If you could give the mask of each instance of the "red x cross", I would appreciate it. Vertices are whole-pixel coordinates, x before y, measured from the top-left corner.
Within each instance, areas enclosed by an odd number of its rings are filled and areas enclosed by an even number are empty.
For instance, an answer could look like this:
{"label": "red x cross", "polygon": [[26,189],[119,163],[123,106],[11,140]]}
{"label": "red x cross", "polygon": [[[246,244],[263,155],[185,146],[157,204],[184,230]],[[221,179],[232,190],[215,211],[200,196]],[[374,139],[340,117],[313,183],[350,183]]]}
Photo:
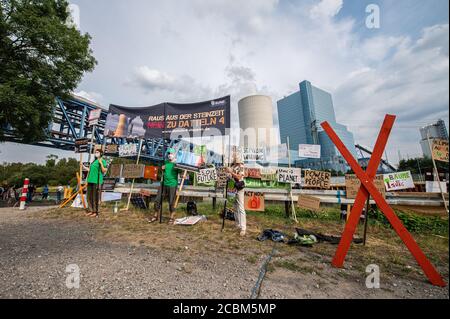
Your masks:
{"label": "red x cross", "polygon": [[320,124],[323,128],[357,176],[361,183],[349,218],[347,222],[338,247],[332,262],[335,267],[342,267],[346,255],[351,243],[365,203],[370,193],[377,205],[385,215],[398,235],[402,240],[423,270],[426,275],[432,284],[438,286],[445,286],[446,284],[435,268],[430,262],[395,213],[382,196],[373,183],[374,178],[378,168],[392,128],[395,120],[395,115],[386,115],[366,171],[362,169],[329,124],[327,121]]}

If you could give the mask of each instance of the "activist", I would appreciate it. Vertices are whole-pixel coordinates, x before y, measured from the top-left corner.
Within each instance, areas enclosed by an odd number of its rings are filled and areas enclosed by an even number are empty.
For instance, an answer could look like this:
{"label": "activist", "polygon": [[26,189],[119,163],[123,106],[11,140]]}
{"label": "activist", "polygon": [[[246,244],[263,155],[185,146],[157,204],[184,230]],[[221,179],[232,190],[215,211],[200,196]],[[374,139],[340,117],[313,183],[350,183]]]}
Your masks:
{"label": "activist", "polygon": [[152,223],[158,220],[159,215],[163,202],[163,198],[166,196],[170,197],[168,198],[170,215],[169,224],[174,224],[175,220],[175,209],[174,205],[175,201],[177,188],[178,184],[178,170],[175,166],[176,162],[176,153],[173,148],[169,148],[167,152],[167,159],[164,164],[161,168],[163,172],[163,180],[157,194],[154,207],[155,211],[155,215],[147,222]]}
{"label": "activist", "polygon": [[231,167],[228,168],[228,172],[234,180],[235,184],[236,192],[236,197],[234,206],[235,212],[235,218],[236,224],[240,230],[240,236],[246,236],[246,215],[244,203],[245,197],[244,186],[245,188],[244,175],[244,164],[240,158],[235,158],[235,159]]}
{"label": "activist", "polygon": [[100,187],[103,183],[103,177],[107,170],[107,165],[106,161],[102,157],[103,153],[102,150],[96,150],[94,154],[95,155],[95,159],[92,163],[89,168],[83,165],[83,170],[88,171],[87,178],[87,184],[88,182],[87,191],[88,210],[85,216],[94,217],[98,217],[99,213],[99,201],[100,193],[99,191]]}

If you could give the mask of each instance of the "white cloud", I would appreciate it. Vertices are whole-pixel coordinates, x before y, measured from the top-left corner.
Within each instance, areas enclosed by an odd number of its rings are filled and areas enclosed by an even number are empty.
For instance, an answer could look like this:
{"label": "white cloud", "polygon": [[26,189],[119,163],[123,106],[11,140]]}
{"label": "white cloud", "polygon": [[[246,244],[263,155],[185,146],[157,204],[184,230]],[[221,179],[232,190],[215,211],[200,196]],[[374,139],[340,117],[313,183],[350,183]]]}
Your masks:
{"label": "white cloud", "polygon": [[80,90],[73,93],[76,95],[98,104],[103,105],[104,99],[103,95],[99,93],[90,91],[89,92],[83,91],[85,90]]}
{"label": "white cloud", "polygon": [[316,18],[333,17],[337,15],[341,9],[343,5],[343,0],[321,0],[320,3],[319,3],[311,8],[310,13],[312,18]]}

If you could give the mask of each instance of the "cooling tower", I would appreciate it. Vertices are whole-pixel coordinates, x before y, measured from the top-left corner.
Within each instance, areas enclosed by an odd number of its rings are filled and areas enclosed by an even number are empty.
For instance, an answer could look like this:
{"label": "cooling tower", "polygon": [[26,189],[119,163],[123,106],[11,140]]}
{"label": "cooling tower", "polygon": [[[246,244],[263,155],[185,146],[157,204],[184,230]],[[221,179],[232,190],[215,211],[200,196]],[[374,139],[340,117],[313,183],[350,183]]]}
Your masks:
{"label": "cooling tower", "polygon": [[240,142],[240,146],[247,147],[259,147],[263,145],[267,147],[274,146],[276,142],[275,137],[276,131],[274,128],[273,119],[272,100],[269,96],[259,95],[252,95],[242,99],[238,102],[240,129],[241,127]]}

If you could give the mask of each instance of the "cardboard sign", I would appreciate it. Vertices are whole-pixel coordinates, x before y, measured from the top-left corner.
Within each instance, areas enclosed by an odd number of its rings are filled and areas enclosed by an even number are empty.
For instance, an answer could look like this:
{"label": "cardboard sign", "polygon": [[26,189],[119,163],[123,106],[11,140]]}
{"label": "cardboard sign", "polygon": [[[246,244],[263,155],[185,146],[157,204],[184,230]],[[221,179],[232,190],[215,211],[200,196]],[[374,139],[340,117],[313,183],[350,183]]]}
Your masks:
{"label": "cardboard sign", "polygon": [[228,177],[228,173],[226,167],[218,167],[217,170],[217,177],[216,188],[218,189],[222,189],[226,187]]}
{"label": "cardboard sign", "polygon": [[261,178],[259,178],[263,181],[277,181],[277,168],[267,167],[269,168],[261,168],[260,171]]}
{"label": "cardboard sign", "polygon": [[119,151],[119,145],[113,144],[108,144],[110,145],[106,145],[105,153],[112,154],[117,154]]}
{"label": "cardboard sign", "polygon": [[144,174],[145,165],[141,164],[124,164],[123,169],[122,177],[127,178],[141,178],[145,175]]}
{"label": "cardboard sign", "polygon": [[89,120],[88,118],[89,124],[89,126],[97,125],[98,123],[99,118],[100,120],[102,110],[100,109],[96,109],[91,111],[90,110],[89,116]]}
{"label": "cardboard sign", "polygon": [[320,209],[320,199],[316,197],[300,194],[298,198],[298,207],[310,210],[317,211]]}
{"label": "cardboard sign", "polygon": [[303,186],[306,187],[318,188],[325,189],[329,189],[330,187],[331,174],[330,172],[311,170],[304,170],[304,175],[305,173]]}
{"label": "cardboard sign", "polygon": [[87,138],[79,138],[75,140],[75,153],[88,153],[89,151],[89,139]]}
{"label": "cardboard sign", "polygon": [[432,155],[434,159],[440,161],[449,162],[449,144],[447,140],[441,139],[434,139],[432,145]]}
{"label": "cardboard sign", "polygon": [[249,168],[245,167],[244,170],[244,177],[246,178],[250,178],[261,179],[261,170],[258,168]]}
{"label": "cardboard sign", "polygon": [[244,192],[245,196],[244,205],[245,210],[252,211],[264,211],[265,209],[264,193],[250,191],[246,191]]}
{"label": "cardboard sign", "polygon": [[214,168],[208,168],[206,169],[200,169],[198,173],[196,174],[197,176],[197,182],[200,183],[206,183],[217,180],[217,170]]}
{"label": "cardboard sign", "polygon": [[109,173],[108,175],[113,178],[120,178],[121,176],[122,164],[111,164],[109,168]]}
{"label": "cardboard sign", "polygon": [[136,156],[138,152],[138,148],[137,144],[122,144],[124,145],[119,145],[119,157],[134,156]]}
{"label": "cardboard sign", "polygon": [[145,179],[149,179],[153,181],[157,181],[158,179],[158,167],[156,166],[145,166],[144,171],[144,177]]}
{"label": "cardboard sign", "polygon": [[[359,190],[361,184],[360,181],[356,175],[345,175],[346,194],[346,198],[351,199],[357,198],[356,197],[356,196]],[[385,197],[386,190],[384,184],[383,175],[376,175],[373,181],[373,183],[384,199]]]}
{"label": "cardboard sign", "polygon": [[278,178],[278,182],[282,183],[299,184],[301,183],[301,169],[299,168],[278,168],[277,172]]}
{"label": "cardboard sign", "polygon": [[305,144],[300,144],[299,147],[299,157],[308,158],[313,158],[320,159],[321,155],[321,145]]}
{"label": "cardboard sign", "polygon": [[403,172],[399,172],[387,174],[384,174],[383,177],[385,185],[387,191],[402,190],[402,189],[415,188],[415,186],[410,171],[405,171]]}

